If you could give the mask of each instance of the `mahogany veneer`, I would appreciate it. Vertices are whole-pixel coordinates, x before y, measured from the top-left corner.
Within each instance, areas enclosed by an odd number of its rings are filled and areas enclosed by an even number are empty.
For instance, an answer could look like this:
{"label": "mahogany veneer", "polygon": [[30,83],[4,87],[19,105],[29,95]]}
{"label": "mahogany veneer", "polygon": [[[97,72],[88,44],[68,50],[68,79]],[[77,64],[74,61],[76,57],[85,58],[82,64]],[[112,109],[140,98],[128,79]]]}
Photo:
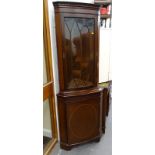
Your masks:
{"label": "mahogany veneer", "polygon": [[63,93],[59,93],[58,96],[58,100],[59,120],[60,130],[61,148],[68,150],[70,150],[73,146],[91,141],[93,140],[96,141],[100,139],[102,132],[102,125],[101,127],[102,119],[101,113],[102,107],[102,90],[101,88],[97,88],[94,90],[95,89],[83,91],[78,91]]}
{"label": "mahogany veneer", "polygon": [[74,146],[88,142],[93,141],[99,141],[101,136],[102,130],[102,94],[103,89],[98,86],[98,74],[99,48],[98,19],[99,5],[96,5],[84,3],[62,2],[53,2],[54,7],[55,11],[56,35],[57,43],[59,77],[60,91],[57,95],[58,101],[59,124],[60,134],[60,140],[61,148],[69,150]]}

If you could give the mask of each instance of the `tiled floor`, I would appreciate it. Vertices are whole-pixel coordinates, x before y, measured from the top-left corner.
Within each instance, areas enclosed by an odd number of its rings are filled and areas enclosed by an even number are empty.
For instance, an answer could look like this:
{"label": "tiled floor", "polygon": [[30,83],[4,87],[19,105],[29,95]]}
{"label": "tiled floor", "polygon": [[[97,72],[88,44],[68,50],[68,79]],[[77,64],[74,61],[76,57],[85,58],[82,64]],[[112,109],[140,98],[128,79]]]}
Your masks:
{"label": "tiled floor", "polygon": [[112,155],[112,109],[110,106],[109,116],[107,117],[106,126],[106,131],[104,135],[102,137],[99,143],[95,143],[87,144],[74,148],[70,151],[67,151],[60,149],[59,144],[57,144],[52,152],[52,154],[50,155],[102,155],[100,154],[107,155]]}

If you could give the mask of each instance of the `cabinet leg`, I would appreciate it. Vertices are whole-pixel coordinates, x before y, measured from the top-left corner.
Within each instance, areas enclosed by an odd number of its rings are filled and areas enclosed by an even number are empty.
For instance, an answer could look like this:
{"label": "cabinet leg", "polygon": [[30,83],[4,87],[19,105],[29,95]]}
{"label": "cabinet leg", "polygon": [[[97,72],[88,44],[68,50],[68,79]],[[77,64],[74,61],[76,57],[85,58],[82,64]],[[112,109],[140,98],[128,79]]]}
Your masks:
{"label": "cabinet leg", "polygon": [[100,138],[98,138],[94,141],[97,143],[100,142]]}
{"label": "cabinet leg", "polygon": [[68,145],[60,144],[60,147],[65,150],[68,151],[69,151],[73,148],[72,147]]}
{"label": "cabinet leg", "polygon": [[102,128],[102,131],[104,135],[105,133],[105,128]]}

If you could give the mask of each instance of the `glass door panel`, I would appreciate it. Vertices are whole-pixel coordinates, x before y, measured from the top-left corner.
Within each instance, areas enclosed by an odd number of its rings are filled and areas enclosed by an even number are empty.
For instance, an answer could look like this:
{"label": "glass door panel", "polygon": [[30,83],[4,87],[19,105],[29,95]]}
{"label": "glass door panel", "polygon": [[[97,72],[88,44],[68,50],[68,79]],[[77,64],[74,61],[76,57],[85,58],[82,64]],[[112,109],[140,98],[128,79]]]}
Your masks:
{"label": "glass door panel", "polygon": [[57,134],[56,112],[55,103],[55,98],[54,85],[53,76],[52,57],[52,51],[50,35],[49,23],[48,10],[48,2],[47,0],[43,0],[43,48],[44,46],[43,53],[43,153],[44,155],[48,155],[57,142],[58,135]]}
{"label": "glass door panel", "polygon": [[45,52],[43,52],[43,84],[46,84],[48,82],[47,79],[47,72],[46,65]]}
{"label": "glass door panel", "polygon": [[69,17],[64,17],[64,21],[65,25],[64,26],[65,46],[65,55],[66,59],[65,68],[65,74],[64,72],[66,84],[65,87],[67,89],[74,89],[86,87],[93,86],[94,81],[93,76],[95,68],[95,64],[93,63],[95,59],[95,45],[94,38],[95,40],[94,31],[95,31],[94,22],[95,22],[93,18],[89,18]]}

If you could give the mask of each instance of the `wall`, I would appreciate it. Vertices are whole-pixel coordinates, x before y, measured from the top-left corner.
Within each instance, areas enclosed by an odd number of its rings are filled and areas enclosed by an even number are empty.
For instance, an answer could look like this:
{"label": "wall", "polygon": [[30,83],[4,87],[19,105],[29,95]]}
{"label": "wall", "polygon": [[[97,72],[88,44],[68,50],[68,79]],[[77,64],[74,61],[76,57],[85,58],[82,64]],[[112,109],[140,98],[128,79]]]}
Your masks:
{"label": "wall", "polygon": [[111,72],[110,57],[111,37],[111,29],[107,28],[100,27],[100,46],[99,50],[100,48],[99,53],[99,82],[103,82],[111,80]]}
{"label": "wall", "polygon": [[[54,9],[52,2],[57,1],[62,1],[60,0],[48,0],[49,20],[50,26],[51,40],[52,50],[53,64],[54,80],[54,84],[55,94],[57,94],[59,91],[58,71],[57,52],[56,42],[55,29]],[[104,33],[101,33],[100,38],[101,41],[104,42],[102,41],[106,40],[106,43],[104,43],[105,46],[102,46],[100,47],[100,51],[103,51],[101,52],[100,53],[100,62],[99,71],[100,77],[99,82],[103,82],[109,80],[109,59],[109,47],[108,49],[109,44],[108,41],[105,35],[105,38],[101,38],[104,36]],[[81,2],[90,3],[94,3],[94,0],[84,0],[86,1],[78,0],[72,0],[72,2]],[[56,101],[56,108],[57,106],[57,99]],[[106,47],[106,52],[104,49]],[[69,1],[71,0],[67,0],[65,1]],[[100,45],[103,45],[103,42],[102,44]],[[55,97],[56,100],[56,95]],[[108,45],[105,45],[106,44]],[[102,63],[103,62],[105,63]],[[58,123],[58,120],[57,121]]]}

